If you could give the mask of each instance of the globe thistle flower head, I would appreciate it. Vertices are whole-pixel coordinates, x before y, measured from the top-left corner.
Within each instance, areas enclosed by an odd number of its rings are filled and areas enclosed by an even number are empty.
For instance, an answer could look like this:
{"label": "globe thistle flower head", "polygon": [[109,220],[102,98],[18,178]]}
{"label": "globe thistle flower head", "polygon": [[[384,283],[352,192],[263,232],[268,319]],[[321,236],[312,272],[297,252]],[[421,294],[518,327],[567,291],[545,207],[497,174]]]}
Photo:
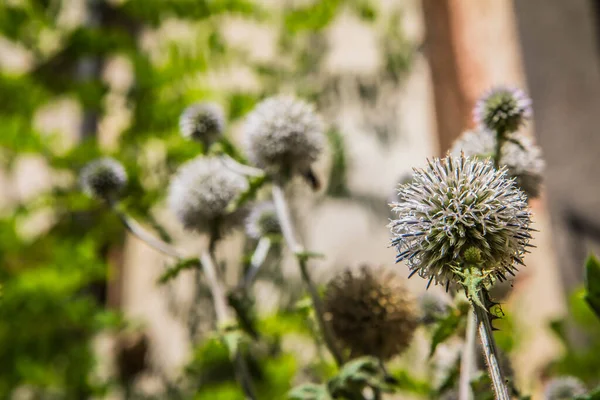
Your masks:
{"label": "globe thistle flower head", "polygon": [[244,177],[227,168],[216,158],[198,157],[181,166],[173,178],[169,186],[168,203],[170,208],[185,228],[202,233],[213,232],[215,228],[225,229],[237,225],[243,220],[244,210],[237,210],[231,213],[227,213],[227,206],[249,186]]}
{"label": "globe thistle flower head", "polygon": [[204,143],[205,145],[209,145],[219,139],[225,130],[225,118],[224,113],[221,107],[214,103],[207,102],[203,103],[195,103],[185,109],[180,116],[179,123],[180,132],[183,137]]}
{"label": "globe thistle flower head", "polygon": [[[500,165],[505,165],[508,170],[508,175],[515,178],[518,187],[525,192],[528,198],[535,198],[539,196],[542,182],[542,176],[545,166],[541,150],[529,137],[523,134],[515,133],[510,136],[508,141],[505,141],[501,149],[500,160]],[[495,134],[488,130],[481,129],[466,132],[454,142],[453,146],[450,151],[451,155],[458,156],[463,152],[466,156],[470,156],[485,159],[494,155],[497,138]]]}
{"label": "globe thistle flower head", "polygon": [[80,173],[80,184],[84,192],[90,196],[108,201],[115,200],[127,183],[127,174],[122,164],[113,158],[105,157],[93,161],[84,166]]}
{"label": "globe thistle flower head", "polygon": [[570,400],[577,396],[584,395],[587,391],[587,390],[583,383],[577,378],[570,376],[564,376],[562,377],[554,378],[547,383],[544,393],[545,395],[544,400]]}
{"label": "globe thistle flower head", "polygon": [[249,236],[255,239],[259,239],[266,236],[279,235],[281,234],[281,228],[273,202],[264,202],[256,205],[252,208],[246,220],[246,231]]}
{"label": "globe thistle flower head", "polygon": [[392,272],[381,269],[372,270],[364,265],[358,272],[344,271],[332,279],[327,286],[324,299],[325,317],[329,322],[336,338],[350,351],[352,357],[371,355],[386,360],[402,352],[408,347],[417,325],[417,316],[415,304],[404,285],[401,279]]}
{"label": "globe thistle flower head", "polygon": [[399,202],[391,204],[397,217],[388,224],[393,234],[392,245],[397,247],[397,262],[405,261],[412,274],[417,274],[428,280],[428,288],[431,282],[448,284],[452,281],[460,282],[460,272],[474,266],[489,284],[495,279],[505,280],[505,273],[514,274],[515,263],[523,264],[522,258],[529,244],[531,216],[527,206],[526,197],[506,175],[506,169],[496,170],[489,160],[481,161],[462,156],[458,157],[447,156],[443,159],[434,159],[423,169],[416,169],[411,183],[399,187]]}
{"label": "globe thistle flower head", "polygon": [[517,88],[503,87],[497,87],[490,90],[481,97],[477,102],[474,109],[474,114],[475,122],[481,127],[490,130],[494,132],[503,134],[517,131],[522,124],[532,116],[531,101],[522,90]]}
{"label": "globe thistle flower head", "polygon": [[287,175],[297,172],[305,172],[320,155],[324,145],[323,124],[312,105],[289,96],[275,96],[267,99],[258,104],[248,117],[245,124],[244,129],[247,150],[249,158],[254,164],[270,173]]}

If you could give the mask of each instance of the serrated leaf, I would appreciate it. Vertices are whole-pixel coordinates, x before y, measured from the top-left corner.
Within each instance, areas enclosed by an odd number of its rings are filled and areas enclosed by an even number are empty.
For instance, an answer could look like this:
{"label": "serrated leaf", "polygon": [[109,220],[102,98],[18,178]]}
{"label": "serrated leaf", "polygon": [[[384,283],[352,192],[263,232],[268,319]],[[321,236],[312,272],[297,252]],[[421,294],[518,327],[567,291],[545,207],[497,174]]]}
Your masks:
{"label": "serrated leaf", "polygon": [[393,392],[393,387],[388,383],[386,374],[377,358],[368,356],[364,356],[353,360],[343,365],[337,376],[330,380],[328,386],[330,391],[335,397],[361,393],[365,387],[369,387],[376,388],[385,392]]}
{"label": "serrated leaf", "polygon": [[600,261],[592,254],[587,258],[585,265],[585,283],[586,293],[584,297],[586,301],[595,314],[600,320]]}
{"label": "serrated leaf", "polygon": [[325,385],[309,384],[304,384],[292,389],[288,394],[288,400],[333,400],[333,397],[329,393]]}
{"label": "serrated leaf", "polygon": [[455,312],[447,315],[445,318],[441,319],[435,327],[433,332],[431,346],[430,348],[429,357],[432,357],[438,345],[442,343],[453,335],[458,329],[462,318],[460,314]]}

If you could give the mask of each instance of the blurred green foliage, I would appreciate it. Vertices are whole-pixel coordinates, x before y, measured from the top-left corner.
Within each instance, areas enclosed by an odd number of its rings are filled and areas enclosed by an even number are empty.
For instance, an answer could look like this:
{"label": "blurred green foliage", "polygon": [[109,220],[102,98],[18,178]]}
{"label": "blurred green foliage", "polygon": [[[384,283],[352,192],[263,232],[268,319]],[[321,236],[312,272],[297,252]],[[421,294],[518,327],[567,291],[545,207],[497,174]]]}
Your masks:
{"label": "blurred green foliage", "polygon": [[[123,163],[130,177],[121,206],[168,242],[171,236],[156,220],[153,211],[163,201],[169,176],[181,163],[206,151],[200,144],[187,142],[176,131],[180,111],[195,101],[211,99],[223,105],[232,124],[248,112],[258,100],[294,82],[293,91],[318,103],[336,87],[314,79],[326,51],[325,29],[340,13],[351,12],[367,24],[384,17],[370,0],[342,0],[307,2],[268,9],[262,2],[247,0],[127,0],[121,1],[81,0],[83,16],[73,19],[69,15],[73,2],[65,0],[13,0],[0,2],[0,37],[27,57],[22,69],[0,69],[0,168],[11,178],[24,155],[40,159],[50,172],[49,189],[28,198],[6,190],[9,203],[0,215],[0,283],[3,293],[0,306],[0,398],[7,398],[16,390],[27,389],[37,398],[79,399],[105,395],[115,382],[97,377],[93,341],[99,333],[121,330],[127,323],[119,311],[108,307],[107,287],[115,277],[125,232],[119,221],[106,206],[84,196],[78,191],[77,171],[90,160],[107,153]],[[197,345],[185,372],[187,392],[166,384],[170,397],[209,399],[241,399],[223,343],[212,339]],[[275,348],[262,352],[247,346],[247,356],[252,360],[260,398],[284,398],[300,368],[293,356]],[[273,27],[277,34],[277,51],[286,62],[270,64],[248,58],[247,52],[227,42],[222,27],[226,20],[233,17]],[[398,14],[386,19],[385,34],[395,40],[382,40],[386,55],[386,74],[397,81],[407,71],[412,52],[402,37]],[[81,118],[73,147],[65,144],[64,132],[51,130],[40,121],[37,112],[62,100],[74,101]],[[260,319],[259,330],[269,344],[276,343],[291,332],[311,339],[302,314],[294,312]],[[341,197],[350,196],[345,180],[349,161],[345,155],[343,134],[332,128],[330,138],[334,152],[329,195]],[[258,89],[221,88],[206,77],[240,64],[249,67],[259,82]],[[130,117],[113,145],[104,145],[98,133],[115,97],[121,96],[124,109]],[[104,74],[106,67],[117,58],[133,81],[124,88],[113,88]],[[49,226],[31,234],[23,234],[25,223],[42,211],[50,215]],[[160,279],[164,283],[194,267],[189,260],[171,266]],[[240,160],[234,138],[228,137],[222,144],[221,150]],[[174,22],[189,34],[183,38],[170,37],[165,31]],[[262,182],[256,181],[250,188],[256,192]],[[152,161],[151,152],[160,154],[159,161]],[[317,367],[329,371],[327,362]],[[372,96],[372,90],[364,90],[365,97]]]}

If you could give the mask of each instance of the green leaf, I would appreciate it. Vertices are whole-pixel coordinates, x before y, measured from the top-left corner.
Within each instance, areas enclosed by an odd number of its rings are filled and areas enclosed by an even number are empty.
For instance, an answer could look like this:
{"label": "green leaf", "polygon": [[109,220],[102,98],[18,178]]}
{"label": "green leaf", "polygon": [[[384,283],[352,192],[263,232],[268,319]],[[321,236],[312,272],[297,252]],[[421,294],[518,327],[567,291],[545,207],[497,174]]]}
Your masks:
{"label": "green leaf", "polygon": [[393,392],[393,388],[388,382],[386,374],[377,358],[367,356],[352,360],[344,365],[337,376],[330,380],[328,385],[330,391],[334,397],[347,396],[351,397],[361,393],[364,388],[369,387],[376,388],[386,392]]}
{"label": "green leaf", "polygon": [[575,397],[574,400],[600,400],[600,386],[592,390],[592,391],[585,395]]}
{"label": "green leaf", "polygon": [[303,384],[292,389],[288,394],[288,400],[333,400],[333,397],[329,393],[325,385],[309,384]]}
{"label": "green leaf", "polygon": [[586,293],[584,298],[599,319],[600,319],[600,262],[594,255],[590,255],[586,261],[585,266],[585,283]]}
{"label": "green leaf", "polygon": [[433,333],[429,356],[432,357],[438,345],[442,343],[456,333],[460,326],[464,316],[457,312],[453,312],[448,314],[445,318],[441,319],[435,326]]}
{"label": "green leaf", "polygon": [[176,264],[169,268],[159,277],[158,282],[160,284],[164,284],[175,278],[184,270],[196,268],[200,266],[198,258],[188,258],[180,261],[176,263]]}
{"label": "green leaf", "polygon": [[349,196],[350,192],[347,186],[347,159],[344,144],[344,139],[341,133],[336,130],[331,130],[327,132],[329,144],[333,154],[332,161],[332,165],[329,176],[329,182],[327,190],[327,195],[336,198],[344,198]]}

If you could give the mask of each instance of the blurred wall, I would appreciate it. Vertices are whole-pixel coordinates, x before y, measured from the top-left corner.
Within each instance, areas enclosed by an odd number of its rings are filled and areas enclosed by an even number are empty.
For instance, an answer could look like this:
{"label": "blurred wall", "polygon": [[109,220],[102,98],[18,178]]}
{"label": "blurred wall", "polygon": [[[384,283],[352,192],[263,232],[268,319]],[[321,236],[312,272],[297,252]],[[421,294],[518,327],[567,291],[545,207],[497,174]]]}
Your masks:
{"label": "blurred wall", "polygon": [[597,159],[600,149],[600,74],[598,0],[516,0],[514,4],[520,36],[525,69],[534,106],[536,133],[539,143],[543,149],[547,163],[545,180],[555,245],[565,289],[569,291],[582,282],[583,274],[582,264],[587,252],[600,244],[600,164]]}

